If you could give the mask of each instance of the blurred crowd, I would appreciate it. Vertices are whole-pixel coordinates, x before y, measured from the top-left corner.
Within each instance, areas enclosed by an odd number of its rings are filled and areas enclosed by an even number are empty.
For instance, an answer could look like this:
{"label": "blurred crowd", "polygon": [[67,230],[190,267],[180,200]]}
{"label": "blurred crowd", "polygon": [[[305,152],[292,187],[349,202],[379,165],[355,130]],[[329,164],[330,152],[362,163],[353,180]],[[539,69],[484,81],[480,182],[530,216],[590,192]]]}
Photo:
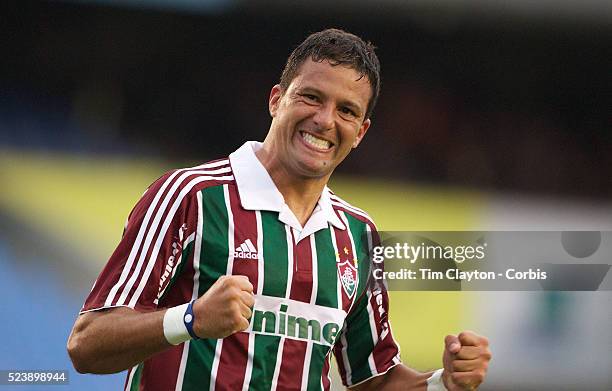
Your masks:
{"label": "blurred crowd", "polygon": [[339,24],[321,17],[313,23],[306,14],[270,13],[255,8],[212,15],[108,7],[58,2],[26,2],[24,6],[7,10],[0,68],[0,146],[64,150],[86,153],[133,153],[194,162],[224,156],[248,139],[262,139],[268,126],[267,100],[270,88],[277,80],[288,52],[308,33],[331,25],[352,31],[376,43],[382,64],[382,93],[371,130],[360,148],[340,170],[345,173],[498,190],[605,199],[612,195],[611,79],[612,29],[564,22],[539,24],[535,21],[497,24],[490,21],[457,23],[438,27],[413,23],[410,18],[370,19],[356,14]]}

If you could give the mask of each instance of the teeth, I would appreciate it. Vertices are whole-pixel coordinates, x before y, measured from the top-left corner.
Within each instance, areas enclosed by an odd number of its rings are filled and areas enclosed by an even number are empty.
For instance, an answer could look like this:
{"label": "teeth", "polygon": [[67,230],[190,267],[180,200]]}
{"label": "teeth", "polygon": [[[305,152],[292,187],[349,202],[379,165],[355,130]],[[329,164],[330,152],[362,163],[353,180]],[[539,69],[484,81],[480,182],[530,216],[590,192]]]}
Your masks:
{"label": "teeth", "polygon": [[301,132],[301,134],[304,140],[311,145],[317,148],[324,149],[328,149],[331,147],[331,143],[329,141],[317,138],[310,134],[309,133]]}

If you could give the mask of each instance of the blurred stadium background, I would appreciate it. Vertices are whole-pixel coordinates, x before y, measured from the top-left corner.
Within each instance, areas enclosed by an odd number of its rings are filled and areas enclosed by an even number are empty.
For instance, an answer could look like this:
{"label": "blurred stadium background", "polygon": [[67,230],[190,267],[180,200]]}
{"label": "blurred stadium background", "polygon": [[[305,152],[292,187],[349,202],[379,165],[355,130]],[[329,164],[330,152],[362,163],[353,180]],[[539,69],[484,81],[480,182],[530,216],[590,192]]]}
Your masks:
{"label": "blurred stadium background", "polygon": [[[499,2],[492,0],[435,1],[324,1],[156,0],[41,1],[4,1],[0,7],[0,183],[0,287],[4,348],[0,349],[0,369],[70,369],[70,389],[108,390],[121,388],[125,375],[99,376],[75,374],[65,351],[66,338],[88,290],[119,239],[126,216],[145,188],[166,170],[227,155],[248,139],[262,140],[268,127],[267,98],[291,49],[309,33],[332,26],[346,29],[376,43],[383,68],[383,89],[372,128],[363,144],[337,172],[332,188],[344,198],[369,211],[383,230],[612,230],[612,3],[600,0]],[[391,316],[395,334],[401,343],[404,362],[420,370],[440,367],[443,336],[468,327],[490,337],[494,356],[484,390],[612,390],[612,296],[609,292],[392,292]]]}

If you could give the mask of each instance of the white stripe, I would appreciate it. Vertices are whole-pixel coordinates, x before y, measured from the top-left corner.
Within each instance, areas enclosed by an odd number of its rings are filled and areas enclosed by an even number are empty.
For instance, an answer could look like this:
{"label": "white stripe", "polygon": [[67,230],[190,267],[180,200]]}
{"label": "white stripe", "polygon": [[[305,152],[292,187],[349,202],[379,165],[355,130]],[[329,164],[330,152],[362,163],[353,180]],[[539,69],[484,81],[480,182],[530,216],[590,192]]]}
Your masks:
{"label": "white stripe", "polygon": [[[378,342],[379,337],[377,331],[375,319],[373,309],[371,305],[371,293],[368,289],[366,293],[367,302],[366,306],[368,314],[370,328],[371,330],[371,336],[374,348]],[[372,351],[368,357],[368,361],[372,374],[376,375],[378,373],[374,359],[374,352]]]}
{"label": "white stripe", "polygon": [[263,291],[264,279],[264,264],[263,239],[264,234],[262,224],[261,211],[255,211],[257,226],[257,248],[259,249],[258,258],[258,276],[257,291],[256,293],[261,295]]}
{"label": "white stripe", "polygon": [[140,228],[136,239],[131,249],[130,253],[118,282],[113,286],[105,303],[106,306],[111,305],[117,292],[125,281],[131,269],[135,257],[138,253],[144,235],[147,231],[148,223],[155,208],[164,191],[176,176],[181,172],[185,172],[193,169],[202,168],[212,168],[223,164],[227,164],[230,162],[227,159],[223,161],[175,171],[164,183],[155,196],[145,215],[144,219]]}
{"label": "white stripe", "polygon": [[[257,286],[256,294],[261,295],[263,288],[263,275],[264,271],[263,264],[263,234],[261,217],[261,213],[258,209],[256,212],[255,210],[257,235],[256,240],[260,250],[258,255],[257,264],[258,269]],[[255,335],[249,332],[249,339],[247,360],[247,364],[245,372],[245,378],[243,384],[243,391],[248,391],[252,373],[254,354],[254,349]],[[249,239],[247,239],[248,244],[253,248],[253,252],[258,253]]]}
{"label": "white stripe", "polygon": [[[229,187],[226,183],[223,187],[224,198],[228,219],[228,232],[227,243],[228,249],[234,248],[234,230],[235,230],[233,214],[231,208],[229,191]],[[215,351],[215,356],[213,360],[211,375],[210,391],[214,391],[221,353],[222,351],[223,339],[219,339]],[[227,262],[226,275],[232,275],[234,255],[232,251],[228,251],[228,257]]]}
{"label": "white stripe", "polygon": [[357,209],[348,204],[340,202],[333,200],[331,200],[332,205],[338,206],[353,212],[361,216],[366,218],[371,221],[372,220],[367,213],[359,209]]}
{"label": "white stripe", "polygon": [[275,391],[277,388],[278,379],[280,371],[282,360],[284,345],[285,341],[285,337],[281,337],[280,339],[276,360],[275,367],[271,384],[271,391]]}
{"label": "white stripe", "polygon": [[219,361],[222,349],[224,339],[217,339],[216,342],[215,354],[211,370],[211,376],[209,388],[210,391],[214,391],[215,390],[216,382],[216,376],[218,371]]}
{"label": "white stripe", "polygon": [[341,351],[342,355],[342,358],[345,370],[346,382],[349,386],[352,385],[352,372],[350,364],[348,357],[347,348],[348,346],[346,338],[344,331],[341,336],[342,347]]}
{"label": "white stripe", "polygon": [[331,366],[332,355],[332,351],[331,351],[327,354],[326,358],[328,362],[328,366],[327,377],[328,382],[330,385],[330,389],[332,383],[331,372],[332,364]]}
{"label": "white stripe", "polygon": [[196,233],[194,232],[192,232],[187,238],[184,242],[182,246],[184,248],[188,246],[191,242],[195,240],[195,237]]}
{"label": "white stripe", "polygon": [[[143,238],[146,232],[150,233],[146,236],[152,235],[150,231],[151,229],[154,233],[158,225],[148,227],[149,221],[161,197],[165,190],[177,175],[182,172],[186,172],[193,169],[200,168],[211,168],[230,163],[228,159],[222,161],[198,166],[191,168],[175,171],[164,183],[155,196],[146,213],[140,228],[125,265],[119,279],[110,291],[108,296],[105,302],[105,306],[111,306],[116,294],[127,278],[131,270],[134,260],[140,249]],[[166,197],[171,196],[172,190]]]}
{"label": "white stripe", "polygon": [[126,383],[125,391],[129,391],[131,388],[132,383],[134,375],[137,369],[138,365],[137,363],[137,365],[131,368],[128,376],[128,380]]}
{"label": "white stripe", "polygon": [[305,359],[303,365],[302,379],[301,386],[301,390],[306,390],[308,385],[308,381],[310,369],[311,358],[312,354],[313,342],[309,341],[308,340],[305,355]]}
{"label": "white stripe", "polygon": [[315,304],[317,299],[318,291],[318,264],[316,244],[315,238],[314,234],[310,234],[310,243],[312,258],[311,256],[312,262],[312,290],[310,302],[311,304]]}
{"label": "white stripe", "polygon": [[[354,259],[357,259],[358,254],[357,253],[354,240],[353,234],[348,223],[346,215],[344,211],[339,213],[341,219],[347,228],[347,231],[351,245],[352,254],[354,258],[348,261],[354,264]],[[357,275],[356,273],[357,278],[355,282],[355,291],[351,300],[351,303],[348,312],[349,314],[355,303],[358,296],[359,278],[359,271],[357,268]],[[359,262],[356,263],[359,265]]]}
{"label": "white stripe", "polygon": [[[290,296],[293,273],[294,262],[293,261],[293,250],[294,242],[292,237],[291,228],[287,225],[285,225],[287,248],[287,258],[288,262],[287,275],[287,284],[286,289],[285,298],[289,298]],[[273,377],[271,391],[276,390],[277,386],[280,369],[282,362],[282,357],[283,349],[285,341],[285,337],[283,336],[280,341],[278,350],[277,355]]]}
{"label": "white stripe", "polygon": [[[342,350],[341,348],[342,356],[342,360],[345,368],[347,385],[348,383],[350,386],[351,374],[350,365],[348,361],[347,350],[346,352],[347,345],[344,331],[343,333],[342,331],[341,336]],[[342,302],[342,289],[343,291],[342,283],[336,274],[337,282],[337,287],[338,303],[339,309],[343,309]],[[337,244],[335,236],[335,229],[331,226],[330,226],[333,248],[334,246],[335,253],[339,255],[339,250]],[[336,260],[337,263],[339,260],[337,255],[336,255],[337,259]],[[350,228],[346,225],[347,230]]]}
{"label": "white stripe", "polygon": [[[366,293],[368,302],[366,307],[367,309],[371,331],[372,337],[373,347],[378,343],[379,336],[377,330],[374,312],[371,302],[371,291],[366,286]],[[369,254],[371,250],[373,245],[372,238],[372,234],[370,226],[366,224],[367,248]],[[373,350],[368,357],[370,368],[373,374],[377,374],[378,372],[375,363]]]}
{"label": "white stripe", "polygon": [[246,239],[245,243],[248,247],[250,252],[252,252],[256,253],[257,251],[250,239]]}
{"label": "white stripe", "polygon": [[245,376],[242,389],[244,391],[248,391],[252,373],[254,353],[254,349],[255,335],[250,333],[249,333],[247,361],[245,372]]}
{"label": "white stripe", "polygon": [[[124,304],[128,295],[140,274],[140,271],[145,260],[151,243],[152,242],[160,222],[161,222],[167,207],[177,190],[185,179],[193,175],[213,174],[217,174],[224,171],[232,170],[227,166],[226,168],[208,171],[187,171],[182,174],[172,186],[161,205],[152,223],[146,238],[136,267],[132,275],[126,284],[118,300],[117,304]],[[168,222],[168,217],[173,218],[175,212],[187,192],[184,188],[180,190],[177,200],[173,204],[164,221],[164,223]],[[162,225],[162,229],[155,244],[161,246],[165,232]],[[221,180],[226,177],[206,176],[201,176],[196,179],[206,180],[204,178]],[[150,259],[156,259],[159,248],[154,249]],[[141,279],[140,286],[147,282]],[[188,186],[196,180],[194,179],[186,185]],[[132,306],[135,304],[136,300],[131,300]]]}
{"label": "white stripe", "polygon": [[242,243],[240,247],[240,248],[242,251],[247,253],[250,252],[248,246],[244,243]]}
{"label": "white stripe", "polygon": [[342,202],[331,200],[332,205],[334,205],[348,210],[367,219],[368,221],[369,222],[375,226],[375,224],[372,218],[365,212],[360,209],[354,207],[342,201]]}
{"label": "white stripe", "polygon": [[[199,265],[200,261],[202,237],[203,223],[203,214],[202,193],[198,192],[196,196],[197,200],[198,213],[196,230],[195,233],[195,238],[193,264],[194,271],[192,295],[191,299],[194,300],[198,298],[199,288],[199,278],[200,274]],[[190,341],[186,341],[184,344],[176,384],[175,391],[179,391],[182,390],[187,359],[189,351]],[[187,239],[191,238],[193,239],[191,234]]]}
{"label": "white stripe", "polygon": [[335,229],[333,226],[330,226],[330,231],[331,235],[332,243],[334,249],[336,260],[336,265],[337,297],[338,309],[343,309],[342,300],[342,285],[340,280],[338,276],[337,268],[337,264],[339,260],[338,256],[339,252],[336,240]]}
{"label": "white stripe", "polygon": [[348,203],[339,197],[335,195],[330,194],[330,199],[335,202],[343,205],[350,209],[360,213],[366,216],[368,216],[368,214],[363,210]]}
{"label": "white stripe", "polygon": [[[316,303],[318,292],[318,262],[315,235],[311,233],[310,238],[312,266],[312,290],[310,302],[311,305],[315,305]],[[306,390],[308,385],[308,380],[310,372],[310,365],[312,357],[312,351],[313,343],[309,341],[307,344],[307,348],[305,356],[304,370],[302,376],[302,390]]]}
{"label": "white stripe", "polygon": [[288,298],[290,297],[291,288],[293,275],[294,266],[293,245],[294,247],[291,229],[288,225],[285,225],[287,248],[288,270],[286,292],[285,297]]}
{"label": "white stripe", "polygon": [[[232,180],[233,176],[214,177],[208,176],[201,176],[193,179],[181,190],[178,196],[172,205],[164,221],[156,240],[143,275],[137,288],[128,305],[132,308],[134,307],[141,294],[156,263],[159,252],[168,229],[184,197],[199,183],[212,180]],[[126,296],[131,289],[131,285],[126,285],[124,292]],[[137,266],[137,271],[142,267],[142,263],[139,259],[139,263]],[[119,302],[123,303],[125,299],[121,302],[121,297]],[[142,252],[146,255],[146,250]],[[136,274],[134,272],[133,278]]]}
{"label": "white stripe", "polygon": [[[183,252],[181,250],[181,252],[172,270],[172,272],[169,278],[171,280],[175,275],[182,261]],[[194,240],[195,236],[195,232],[193,232],[184,242],[182,245],[183,250]],[[158,293],[158,297],[160,298],[164,295],[166,290],[170,287],[170,283],[171,281],[169,281],[165,286],[162,291]],[[154,304],[158,305],[158,300],[157,297],[154,301]]]}

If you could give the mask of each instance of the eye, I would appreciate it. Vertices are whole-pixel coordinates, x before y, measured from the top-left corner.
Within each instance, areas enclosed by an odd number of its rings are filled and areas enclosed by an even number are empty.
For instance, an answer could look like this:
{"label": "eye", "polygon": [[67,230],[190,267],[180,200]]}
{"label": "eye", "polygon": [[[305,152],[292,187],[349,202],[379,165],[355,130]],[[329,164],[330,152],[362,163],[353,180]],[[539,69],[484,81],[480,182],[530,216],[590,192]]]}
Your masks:
{"label": "eye", "polygon": [[312,101],[316,101],[318,100],[317,96],[316,96],[312,94],[302,94],[301,96],[307,99]]}
{"label": "eye", "polygon": [[351,109],[347,107],[343,106],[345,107],[341,107],[340,110],[341,113],[355,117],[357,116],[355,112]]}

